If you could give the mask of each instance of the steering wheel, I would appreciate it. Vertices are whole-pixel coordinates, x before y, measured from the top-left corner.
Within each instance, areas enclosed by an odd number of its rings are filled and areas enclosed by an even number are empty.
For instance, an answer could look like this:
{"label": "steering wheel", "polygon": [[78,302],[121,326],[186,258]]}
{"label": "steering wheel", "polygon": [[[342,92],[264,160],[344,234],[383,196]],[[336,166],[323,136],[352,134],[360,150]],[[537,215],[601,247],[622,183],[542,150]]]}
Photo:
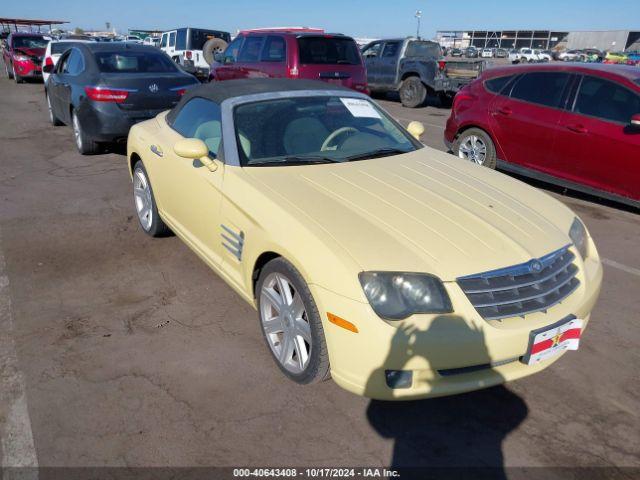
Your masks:
{"label": "steering wheel", "polygon": [[[334,131],[326,138],[321,147],[321,151],[326,151],[331,149],[330,147],[333,141],[338,137],[346,133],[354,132],[358,132],[357,128],[351,127],[341,127]],[[334,146],[334,150],[335,148],[337,146]]]}

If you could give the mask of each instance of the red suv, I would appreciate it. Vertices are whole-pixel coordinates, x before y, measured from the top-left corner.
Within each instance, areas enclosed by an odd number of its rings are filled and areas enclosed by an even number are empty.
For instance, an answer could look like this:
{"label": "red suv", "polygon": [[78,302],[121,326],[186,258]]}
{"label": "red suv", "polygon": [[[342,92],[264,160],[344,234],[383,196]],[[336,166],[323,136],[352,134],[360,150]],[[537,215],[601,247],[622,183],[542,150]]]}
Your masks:
{"label": "red suv", "polygon": [[48,40],[45,36],[37,34],[25,33],[12,33],[7,40],[7,45],[3,52],[3,59],[6,73],[9,78],[14,78],[17,83],[21,83],[26,78],[42,78],[42,61]]}
{"label": "red suv", "polygon": [[488,70],[455,97],[451,114],[446,126],[445,141],[456,156],[492,168],[498,168],[640,207],[640,69],[631,66],[592,64],[550,65],[546,64],[497,68]]}
{"label": "red suv", "polygon": [[273,77],[320,80],[345,86],[361,92],[368,93],[365,67],[356,43],[352,38],[339,34],[325,34],[321,31],[305,29],[262,29],[242,31],[227,47],[224,53],[220,55],[211,70],[210,79],[216,81],[245,78]]}

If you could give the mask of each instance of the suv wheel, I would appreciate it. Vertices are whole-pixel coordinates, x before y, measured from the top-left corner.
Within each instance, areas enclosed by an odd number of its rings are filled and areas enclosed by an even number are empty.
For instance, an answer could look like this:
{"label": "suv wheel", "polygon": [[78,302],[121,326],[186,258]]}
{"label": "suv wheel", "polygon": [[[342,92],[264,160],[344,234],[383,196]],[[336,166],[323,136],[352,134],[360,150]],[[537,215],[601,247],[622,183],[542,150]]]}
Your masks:
{"label": "suv wheel", "polygon": [[422,105],[426,99],[427,94],[427,90],[425,86],[421,81],[419,77],[412,76],[405,79],[402,83],[399,93],[402,105],[409,108],[416,108]]}
{"label": "suv wheel", "polygon": [[492,169],[496,169],[497,159],[496,152],[494,144],[489,135],[483,130],[476,128],[471,128],[461,133],[456,140],[453,147],[453,153],[462,159],[468,160],[472,162]]}
{"label": "suv wheel", "polygon": [[276,258],[265,265],[262,269],[256,286],[257,306],[263,336],[271,354],[281,371],[289,378],[299,384],[307,384],[319,382],[328,378],[330,374],[328,353],[319,312],[307,284],[294,266],[283,258]]}
{"label": "suv wheel", "polygon": [[80,153],[84,155],[88,155],[95,154],[99,152],[99,147],[98,143],[89,138],[83,129],[79,118],[75,110],[72,113],[72,126],[75,140],[77,148]]}

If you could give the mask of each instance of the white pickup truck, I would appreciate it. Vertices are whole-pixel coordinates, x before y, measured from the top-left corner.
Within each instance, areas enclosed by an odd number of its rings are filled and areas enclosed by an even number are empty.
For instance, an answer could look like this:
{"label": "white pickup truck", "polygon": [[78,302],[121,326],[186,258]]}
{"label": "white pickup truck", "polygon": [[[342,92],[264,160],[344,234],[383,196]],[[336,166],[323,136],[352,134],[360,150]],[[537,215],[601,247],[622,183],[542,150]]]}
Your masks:
{"label": "white pickup truck", "polygon": [[526,63],[530,62],[534,63],[544,61],[543,57],[540,50],[528,48],[525,47],[518,50],[511,50],[509,54],[509,60],[513,63]]}

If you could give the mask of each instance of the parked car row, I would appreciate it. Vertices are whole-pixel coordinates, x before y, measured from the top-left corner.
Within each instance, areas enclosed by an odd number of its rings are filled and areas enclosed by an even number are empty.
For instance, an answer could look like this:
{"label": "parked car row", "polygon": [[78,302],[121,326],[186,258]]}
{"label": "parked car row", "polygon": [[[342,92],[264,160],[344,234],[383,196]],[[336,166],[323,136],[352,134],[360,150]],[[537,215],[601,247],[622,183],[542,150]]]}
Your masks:
{"label": "parked car row", "polygon": [[[567,124],[576,135],[589,133],[591,117],[598,115],[590,100],[603,107],[607,115],[624,115],[635,108],[631,85],[639,82],[628,73],[621,91],[592,84],[589,71],[564,70],[551,79],[529,78],[536,66],[478,71],[455,98],[446,134],[461,160],[424,146],[418,139],[424,127],[415,121],[405,129],[369,97],[363,57],[350,36],[264,30],[243,32],[217,58],[211,83],[202,85],[160,49],[136,43],[65,42],[57,59],[53,43],[47,51],[52,61],[44,60],[45,91],[51,124],[71,124],[79,152],[96,153],[101,143],[127,139],[127,161],[132,181],[133,205],[142,230],[154,238],[174,232],[256,310],[266,347],[284,376],[303,385],[331,378],[353,393],[381,399],[407,399],[461,393],[538,373],[570,350],[576,350],[602,286],[602,267],[595,244],[581,220],[562,203],[510,177],[474,165],[518,158],[503,152],[522,152],[524,142],[546,137],[541,120],[532,127],[525,122],[545,113],[528,109],[548,108],[560,115],[579,115]],[[390,65],[442,70],[437,45],[413,39],[383,40],[371,60],[389,58]],[[471,119],[495,112],[497,125],[483,132]],[[505,145],[492,139],[493,129],[503,132]],[[381,86],[407,80],[396,77]],[[537,144],[540,154],[551,147]]]}

